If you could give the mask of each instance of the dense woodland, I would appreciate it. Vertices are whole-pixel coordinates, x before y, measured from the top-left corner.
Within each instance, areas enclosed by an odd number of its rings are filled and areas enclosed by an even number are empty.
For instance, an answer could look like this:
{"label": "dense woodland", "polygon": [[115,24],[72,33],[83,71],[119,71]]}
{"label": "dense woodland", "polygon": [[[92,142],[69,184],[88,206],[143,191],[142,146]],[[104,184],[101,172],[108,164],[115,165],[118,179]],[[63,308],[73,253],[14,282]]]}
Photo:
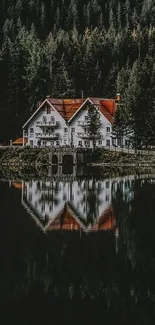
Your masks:
{"label": "dense woodland", "polygon": [[82,90],[85,97],[90,96],[110,98],[115,98],[117,92],[121,92],[121,102],[116,119],[118,132],[124,133],[128,130],[134,130],[136,143],[147,145],[155,143],[155,0],[123,0],[119,1],[109,0],[0,0],[0,7],[0,130],[0,141],[8,143],[9,139],[13,139],[21,134],[21,127],[29,115],[35,110],[37,101],[43,100],[49,93],[53,97],[81,97]]}

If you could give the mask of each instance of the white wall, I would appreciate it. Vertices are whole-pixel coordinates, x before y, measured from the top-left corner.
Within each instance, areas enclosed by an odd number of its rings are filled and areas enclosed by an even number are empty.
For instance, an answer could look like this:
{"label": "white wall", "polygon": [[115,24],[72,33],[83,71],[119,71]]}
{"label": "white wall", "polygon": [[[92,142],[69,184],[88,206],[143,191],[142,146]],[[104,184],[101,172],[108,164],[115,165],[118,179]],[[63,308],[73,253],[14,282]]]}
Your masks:
{"label": "white wall", "polygon": [[[51,145],[51,141],[54,141],[54,145],[56,145],[56,141],[59,141],[60,145],[68,144],[68,132],[67,135],[64,131],[64,128],[67,128],[65,120],[62,117],[57,111],[51,108],[51,113],[49,114],[47,114],[46,108],[41,108],[40,112],[37,113],[35,117],[29,125],[28,128],[28,144],[29,146],[32,140],[33,142],[33,146],[37,146],[38,142],[38,138],[36,137],[36,133],[43,133],[43,129],[45,129],[45,126],[44,128],[39,126],[37,126],[37,122],[43,122],[43,116],[46,116],[47,120],[47,122],[50,122],[51,121],[51,117],[54,117],[56,122],[57,121],[59,122],[59,126],[55,127],[48,127],[50,131],[54,130],[54,133],[59,133],[59,138],[55,140],[49,139],[41,139],[42,143],[44,142],[42,141],[47,141],[47,142],[46,146]],[[32,128],[34,129],[34,133],[32,134],[30,133],[30,129]]]}
{"label": "white wall", "polygon": [[[85,127],[79,125],[78,122],[84,122],[85,120],[85,116],[89,115],[88,114],[88,110],[84,109],[82,109],[75,117],[71,122],[70,125],[70,137],[71,139],[71,129],[74,128],[75,128],[75,133],[72,133],[74,135],[73,138],[73,143],[75,147],[78,147],[79,145],[79,141],[83,142],[82,143],[82,146],[85,147],[85,141],[87,141],[86,137],[85,139],[78,137],[78,133],[84,133]],[[96,146],[106,146],[106,140],[109,140],[111,146],[111,134],[109,133],[107,133],[106,128],[110,126],[110,130],[112,130],[111,125],[111,123],[106,119],[104,115],[100,112],[100,118],[101,124],[100,128],[101,136],[100,138],[96,139]],[[91,139],[90,142],[90,147],[92,147],[93,143]],[[102,144],[101,142],[102,140]]]}

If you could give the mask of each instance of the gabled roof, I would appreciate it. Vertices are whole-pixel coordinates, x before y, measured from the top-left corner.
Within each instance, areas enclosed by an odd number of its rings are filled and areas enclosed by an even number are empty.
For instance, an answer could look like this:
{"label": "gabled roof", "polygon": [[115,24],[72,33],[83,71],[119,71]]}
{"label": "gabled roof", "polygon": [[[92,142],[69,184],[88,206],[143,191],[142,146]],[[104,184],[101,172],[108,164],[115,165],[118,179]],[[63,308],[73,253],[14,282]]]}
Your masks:
{"label": "gabled roof", "polygon": [[46,226],[45,229],[46,232],[56,230],[79,230],[81,229],[86,230],[84,225],[82,223],[76,216],[70,205],[67,203],[66,203],[63,210],[53,219],[55,220],[50,220]]}
{"label": "gabled roof", "polygon": [[95,98],[91,97],[86,99],[79,98],[81,99],[56,99],[48,97],[41,103],[37,109],[28,120],[24,125],[23,128],[32,120],[41,109],[44,105],[46,103],[50,104],[52,108],[54,108],[62,117],[65,121],[70,122],[88,101],[98,107],[101,112],[107,119],[110,123],[112,123],[116,108],[116,104],[114,99]]}
{"label": "gabled roof", "polygon": [[91,227],[90,231],[98,231],[103,230],[101,231],[113,230],[115,227],[115,218],[113,214],[113,212],[111,206],[109,206],[103,213],[96,224],[94,224],[92,228]]}

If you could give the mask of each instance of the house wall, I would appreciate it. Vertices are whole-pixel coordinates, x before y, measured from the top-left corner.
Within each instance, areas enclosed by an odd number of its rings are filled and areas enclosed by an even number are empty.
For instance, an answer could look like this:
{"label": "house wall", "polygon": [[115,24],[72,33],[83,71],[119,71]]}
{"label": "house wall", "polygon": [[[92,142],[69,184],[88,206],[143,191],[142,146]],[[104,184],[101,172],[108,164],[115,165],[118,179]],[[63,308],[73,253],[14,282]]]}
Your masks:
{"label": "house wall", "polygon": [[[47,110],[45,107],[41,109],[29,125],[27,130],[28,134],[28,145],[33,146],[37,146],[38,144],[38,140],[40,139],[41,142],[40,145],[48,146],[63,145],[68,144],[68,133],[69,132],[65,133],[65,128],[69,129],[68,128],[65,121],[59,113],[55,110],[51,108],[51,110],[50,114],[47,114]],[[59,125],[55,127],[50,126],[42,127],[36,124],[39,122],[43,122],[43,120],[44,116],[47,120],[47,123],[51,121],[51,118],[54,118],[56,122],[59,122]],[[54,139],[50,138],[42,138],[37,135],[40,134],[45,133],[47,132],[51,133],[53,132],[54,134],[57,133],[59,134],[59,137]],[[33,128],[33,134],[31,131]]]}
{"label": "house wall", "polygon": [[[84,108],[79,112],[71,122],[70,125],[69,135],[70,133],[70,139],[72,139],[72,142],[75,147],[79,147],[80,143],[82,146],[82,147],[86,147],[88,146],[93,147],[93,140],[89,140],[89,138],[84,137],[80,136],[81,132],[84,136],[84,134],[87,134],[87,128],[88,127],[79,125],[79,121],[81,124],[87,120],[85,119],[88,115],[88,110]],[[110,146],[111,144],[111,133],[112,127],[110,122],[106,119],[104,115],[100,112],[100,120],[101,124],[100,129],[101,137],[95,140],[96,142],[96,146],[99,147],[107,146],[107,139]],[[110,132],[107,132],[107,127],[111,128],[110,129]],[[75,129],[75,132],[72,132],[72,129]]]}
{"label": "house wall", "polygon": [[[86,122],[86,118],[88,115],[88,110],[86,104],[71,121],[70,123],[66,123],[66,122],[63,118],[54,108],[50,107],[50,113],[47,114],[47,103],[45,103],[41,109],[36,115],[28,126],[27,132],[28,134],[28,145],[33,146],[39,146],[37,145],[46,146],[57,146],[72,145],[76,147],[93,147],[93,140],[89,139],[86,135],[87,135],[88,129],[86,125],[82,127],[82,123]],[[112,146],[112,136],[111,138],[112,127],[111,123],[106,119],[104,115],[100,112],[100,119],[101,123],[100,130],[101,137],[95,139],[95,146],[99,147],[108,146]],[[56,127],[47,126],[45,127],[39,125],[46,117],[47,123],[51,121],[51,117],[60,124]],[[57,138],[53,138],[48,136],[43,138],[40,134],[47,133],[53,134],[51,133],[55,134],[59,134]],[[110,128],[110,132],[107,131],[107,128]]]}

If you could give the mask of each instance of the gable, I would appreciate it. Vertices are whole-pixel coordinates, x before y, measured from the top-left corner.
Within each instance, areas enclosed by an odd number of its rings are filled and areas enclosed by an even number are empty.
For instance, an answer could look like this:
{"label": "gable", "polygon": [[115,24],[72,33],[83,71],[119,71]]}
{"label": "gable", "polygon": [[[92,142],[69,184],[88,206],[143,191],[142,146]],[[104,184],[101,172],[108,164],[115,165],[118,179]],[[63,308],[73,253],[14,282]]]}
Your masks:
{"label": "gable", "polygon": [[39,113],[47,110],[47,107],[50,107],[51,111],[53,111],[51,110],[55,111],[61,115],[59,116],[62,116],[58,109],[55,108],[51,103],[50,98],[46,98],[48,99],[45,99],[37,109],[31,116],[23,126],[23,129],[34,120]]}
{"label": "gable", "polygon": [[77,112],[83,103],[85,101],[82,99],[57,99],[49,98],[49,100],[52,105],[66,121],[69,121],[72,116]]}
{"label": "gable", "polygon": [[85,99],[79,98],[81,99],[56,99],[48,97],[44,100],[33,114],[24,125],[23,128],[29,124],[37,115],[41,110],[46,108],[46,105],[50,105],[51,109],[52,109],[59,113],[62,118],[66,121],[70,123],[75,116],[83,109],[86,109],[88,103],[94,104],[100,111],[110,123],[113,123],[115,113],[116,109],[116,105],[115,100],[111,99],[97,98],[92,98],[92,97]]}
{"label": "gable", "polygon": [[69,121],[70,122],[74,119],[81,110],[83,110],[87,109],[88,104],[90,103],[95,105],[108,121],[112,124],[113,122],[116,109],[116,105],[115,100],[111,99],[95,98],[89,97],[91,98],[87,98],[71,117]]}
{"label": "gable", "polygon": [[59,229],[66,230],[79,230],[83,228],[85,228],[84,227],[75,215],[74,212],[69,204],[65,204],[64,208],[54,219],[54,220],[49,221],[48,225],[46,227],[46,231],[61,230]]}

